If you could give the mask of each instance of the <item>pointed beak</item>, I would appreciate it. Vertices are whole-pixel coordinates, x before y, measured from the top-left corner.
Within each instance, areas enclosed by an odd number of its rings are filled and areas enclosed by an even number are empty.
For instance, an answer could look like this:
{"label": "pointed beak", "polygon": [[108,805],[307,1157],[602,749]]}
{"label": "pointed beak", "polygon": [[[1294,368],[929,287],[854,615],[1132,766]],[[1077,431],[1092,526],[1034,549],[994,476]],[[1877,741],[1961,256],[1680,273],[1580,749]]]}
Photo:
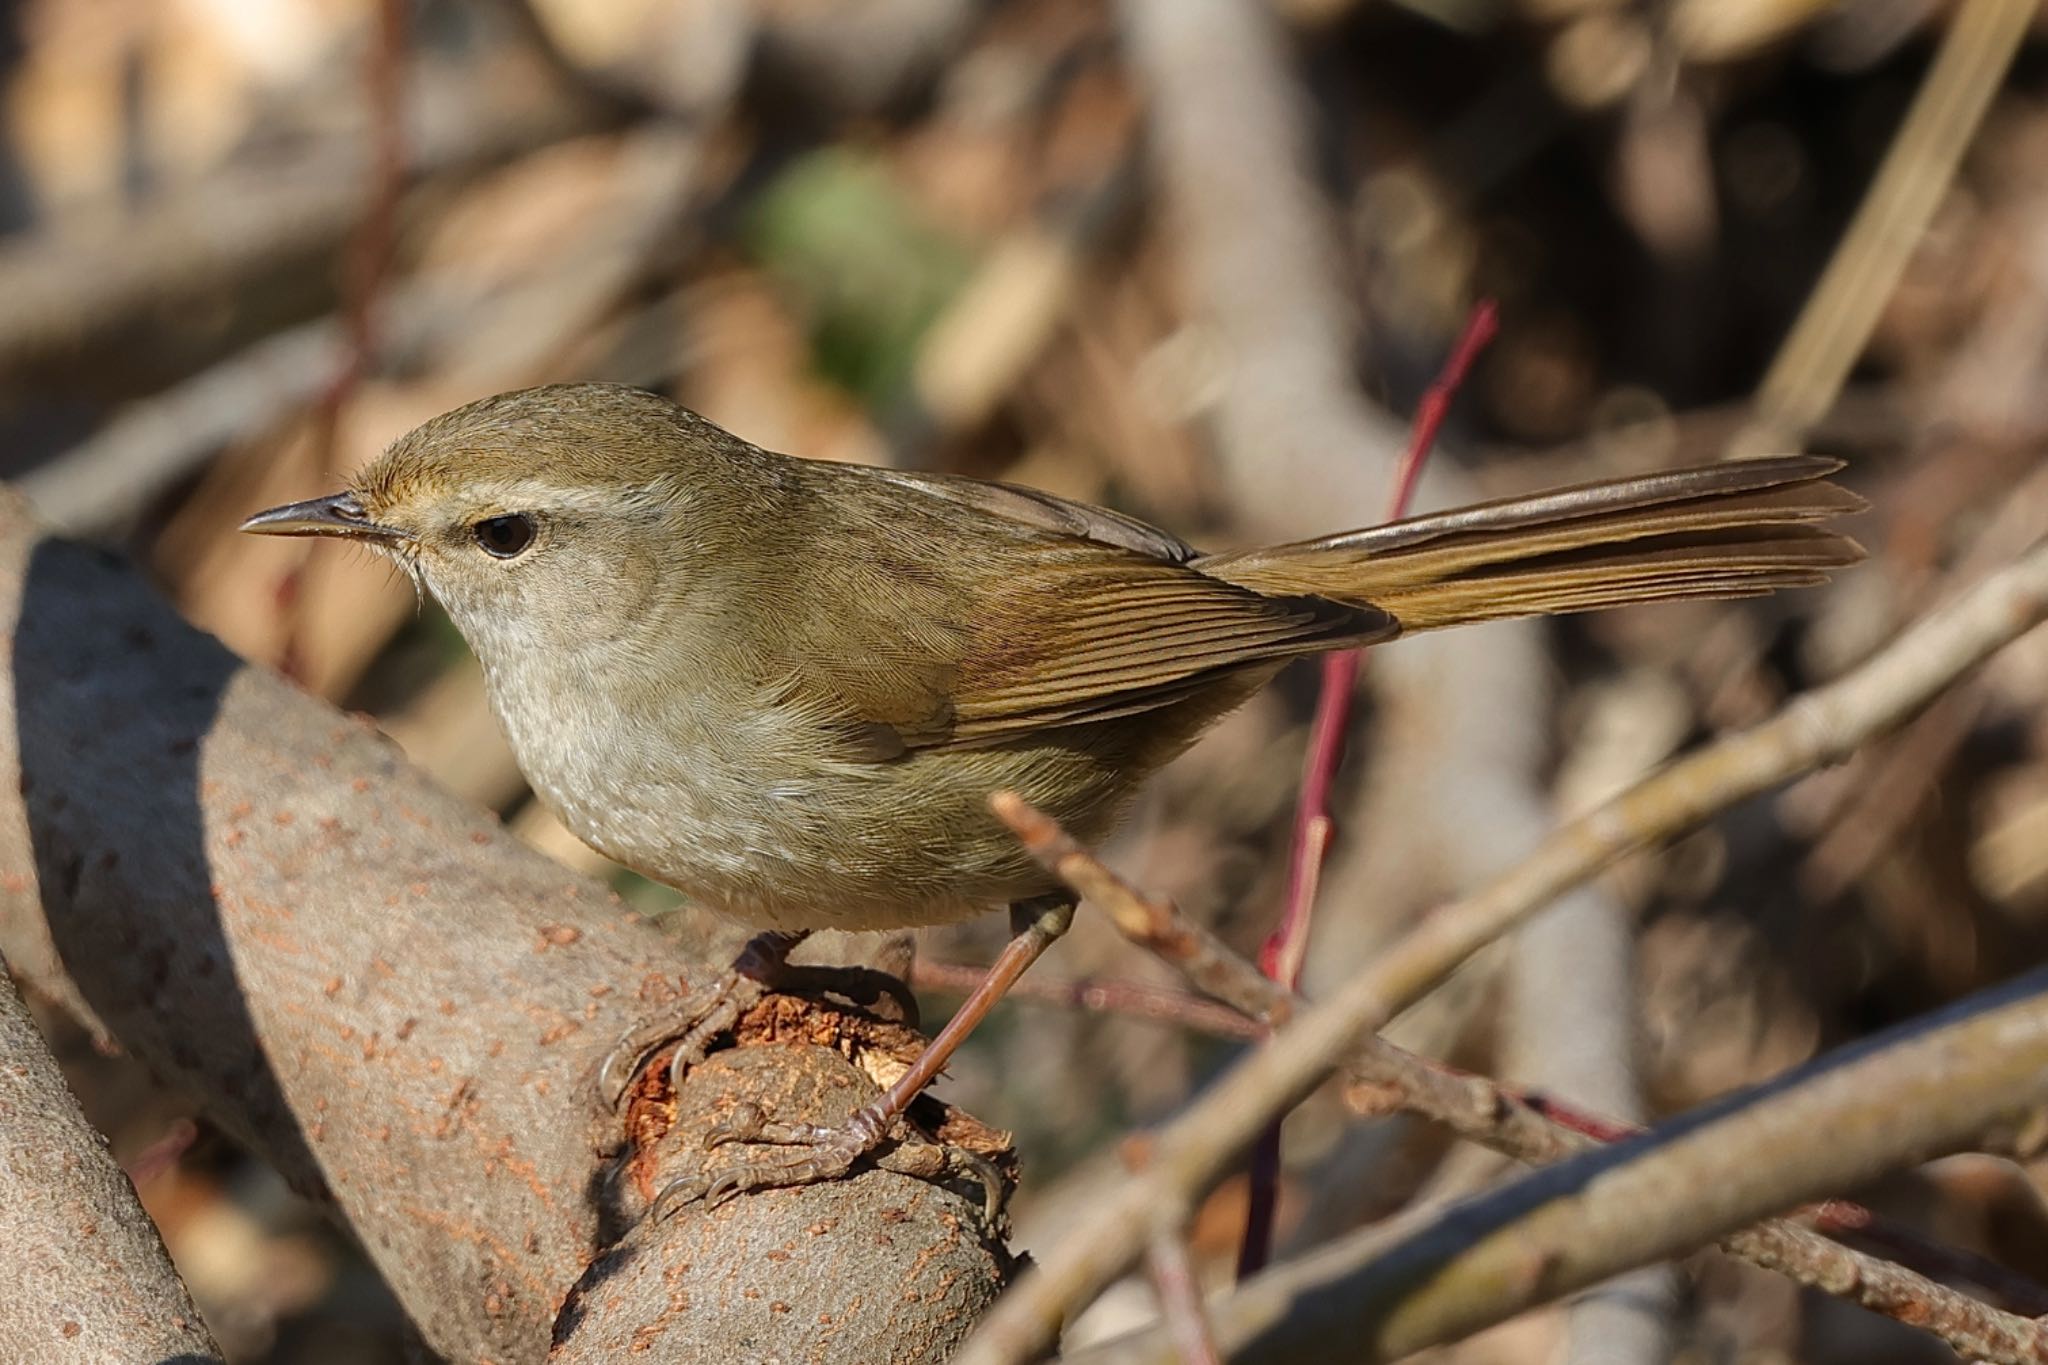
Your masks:
{"label": "pointed beak", "polygon": [[355,494],[345,492],[276,507],[253,515],[243,522],[239,530],[255,534],[293,536],[329,536],[388,541],[406,538],[405,533],[370,521]]}

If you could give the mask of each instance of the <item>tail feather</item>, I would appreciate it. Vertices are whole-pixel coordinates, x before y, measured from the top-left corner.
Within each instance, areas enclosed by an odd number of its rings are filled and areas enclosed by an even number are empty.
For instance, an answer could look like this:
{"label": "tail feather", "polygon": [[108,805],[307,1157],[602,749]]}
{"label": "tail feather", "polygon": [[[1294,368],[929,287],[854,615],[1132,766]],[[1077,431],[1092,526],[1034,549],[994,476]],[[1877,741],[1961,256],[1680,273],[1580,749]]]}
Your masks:
{"label": "tail feather", "polygon": [[1263,593],[1316,596],[1379,607],[1413,631],[1516,616],[1586,611],[1645,601],[1753,596],[1824,581],[1828,572],[1862,559],[1861,546],[1821,523],[1863,510],[1863,500],[1824,479],[1842,463],[1825,457],[1795,456],[1731,462],[1663,474],[1593,483],[1522,499],[1509,499],[1278,547],[1203,558],[1194,567]]}

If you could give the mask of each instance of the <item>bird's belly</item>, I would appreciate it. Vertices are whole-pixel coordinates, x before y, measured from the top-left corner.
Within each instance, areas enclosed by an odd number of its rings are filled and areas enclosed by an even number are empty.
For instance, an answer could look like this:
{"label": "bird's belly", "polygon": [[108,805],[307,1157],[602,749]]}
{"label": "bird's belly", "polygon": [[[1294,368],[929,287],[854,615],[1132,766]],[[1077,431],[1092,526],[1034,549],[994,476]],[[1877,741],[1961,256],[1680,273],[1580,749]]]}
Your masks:
{"label": "bird's belly", "polygon": [[[757,773],[747,787],[675,779],[594,800],[592,791],[552,787],[538,793],[569,829],[608,856],[730,918],[760,929],[887,929],[949,922],[1051,890],[1053,881],[988,812],[985,797],[906,775],[892,766],[868,773]],[[1096,827],[1092,814],[1058,801],[1068,817]]]}
{"label": "bird's belly", "polygon": [[818,731],[770,705],[725,708],[739,723],[696,725],[672,716],[657,725],[617,716],[587,717],[572,731],[557,722],[524,735],[509,720],[506,728],[536,794],[577,836],[626,866],[750,927],[785,929],[887,929],[948,922],[1054,890],[1057,884],[990,812],[987,799],[998,790],[1014,791],[1086,842],[1107,836],[1138,784],[1250,686],[1236,683],[1145,716],[1031,734],[1003,746],[922,749],[883,763],[840,756],[823,745]]}
{"label": "bird's belly", "polygon": [[649,764],[644,745],[595,743],[521,756],[538,798],[579,838],[638,873],[678,889],[694,902],[756,929],[887,929],[949,922],[1055,889],[1053,880],[990,813],[986,798],[997,789],[1015,789],[1086,839],[1103,835],[1135,779],[1078,750],[1045,743],[1026,748],[919,752],[885,763],[838,761],[817,755],[815,743],[775,745],[758,732],[735,753],[714,742],[687,746],[675,763]]}

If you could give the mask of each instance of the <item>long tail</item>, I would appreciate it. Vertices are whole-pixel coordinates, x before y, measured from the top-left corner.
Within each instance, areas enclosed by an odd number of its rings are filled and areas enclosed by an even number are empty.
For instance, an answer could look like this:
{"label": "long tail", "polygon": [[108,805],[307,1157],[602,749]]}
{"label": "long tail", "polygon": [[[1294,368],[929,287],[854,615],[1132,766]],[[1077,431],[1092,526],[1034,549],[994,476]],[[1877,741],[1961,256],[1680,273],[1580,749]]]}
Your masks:
{"label": "long tail", "polygon": [[1270,595],[1309,595],[1376,606],[1394,615],[1405,632],[1518,616],[1578,612],[1652,600],[1747,597],[1824,581],[1828,573],[1864,557],[1858,543],[1820,524],[1864,509],[1863,500],[1824,479],[1843,462],[1820,456],[1790,456],[1727,462],[1648,476],[1596,482],[1525,498],[1507,499],[1288,545],[1204,557],[1194,568]]}

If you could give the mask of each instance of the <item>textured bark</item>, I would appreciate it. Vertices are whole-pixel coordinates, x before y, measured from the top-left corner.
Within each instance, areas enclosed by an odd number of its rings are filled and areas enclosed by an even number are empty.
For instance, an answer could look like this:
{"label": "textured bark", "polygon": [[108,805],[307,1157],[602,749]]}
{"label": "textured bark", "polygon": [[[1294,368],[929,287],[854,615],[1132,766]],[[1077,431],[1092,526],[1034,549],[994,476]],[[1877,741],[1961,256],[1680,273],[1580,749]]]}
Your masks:
{"label": "textured bark", "polygon": [[[121,1041],[312,1197],[332,1199],[435,1349],[453,1359],[510,1362],[542,1357],[571,1288],[689,1153],[660,1137],[674,1108],[660,1086],[644,1087],[631,1116],[630,1178],[619,1179],[599,1148],[618,1144],[618,1120],[593,1116],[591,1083],[599,1058],[631,1021],[715,973],[661,933],[632,919],[599,887],[522,848],[493,822],[410,771],[390,743],[187,627],[110,555],[44,537],[17,499],[0,500],[0,623],[12,644],[0,695],[0,833],[0,947],[37,987],[84,1004]],[[918,1183],[932,1216],[902,1222],[908,1181],[874,1174],[842,1187],[743,1197],[707,1214],[694,1208],[634,1235],[635,1254],[692,1246],[687,1282],[759,1289],[792,1307],[772,1320],[699,1323],[701,1333],[733,1332],[714,1356],[674,1332],[649,1339],[647,1359],[889,1359],[899,1335],[920,1342],[908,1359],[939,1359],[999,1287],[1007,1266],[999,1243],[981,1238],[978,1200]],[[798,1047],[787,1029],[760,1037],[763,1068],[812,1074],[825,1067],[858,1093],[859,1019],[817,1007]],[[619,1276],[561,1327],[567,1351],[585,1331],[651,1324],[672,1311],[676,1285]],[[761,1240],[825,1219],[866,1256],[794,1282],[757,1253]],[[682,1097],[690,1123],[730,1102],[709,1067]],[[782,1086],[778,1116],[819,1122],[800,1089]],[[914,1290],[930,1296],[891,1314],[853,1311]],[[816,1350],[822,1317],[853,1323]]]}
{"label": "textured bark", "polygon": [[[920,1180],[883,1171],[866,1171],[845,1182],[801,1191],[762,1191],[700,1216],[670,1220],[654,1238],[629,1237],[589,1269],[562,1317],[562,1345],[550,1360],[568,1364],[637,1358],[639,1351],[678,1361],[765,1360],[901,1363],[946,1360],[974,1323],[1003,1271],[977,1233],[980,1210]],[[668,1135],[650,1149],[655,1163],[671,1169],[691,1164],[699,1155],[696,1139],[739,1097],[785,1112],[797,1110],[842,1120],[875,1090],[832,1049],[745,1047],[715,1054],[685,1082]],[[744,1032],[815,1034],[817,1018],[778,1001],[751,1017]],[[864,1051],[865,1041],[828,1027],[839,1046]],[[619,1302],[660,1305],[654,1313],[619,1311]],[[981,1147],[988,1134],[959,1133],[967,1145]]]}
{"label": "textured bark", "polygon": [[28,1361],[144,1361],[197,1365],[222,1359],[130,1183],[86,1119],[0,962],[0,1163],[0,1358]]}

